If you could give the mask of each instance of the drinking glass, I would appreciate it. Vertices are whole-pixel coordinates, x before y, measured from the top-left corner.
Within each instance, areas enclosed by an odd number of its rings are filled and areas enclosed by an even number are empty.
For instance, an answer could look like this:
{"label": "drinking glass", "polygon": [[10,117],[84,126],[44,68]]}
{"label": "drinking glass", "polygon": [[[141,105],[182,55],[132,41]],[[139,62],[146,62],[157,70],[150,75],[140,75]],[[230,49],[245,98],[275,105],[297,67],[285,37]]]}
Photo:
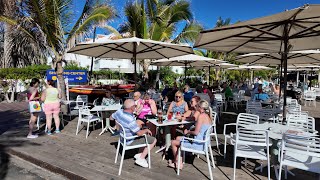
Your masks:
{"label": "drinking glass", "polygon": [[158,118],[158,122],[161,123],[162,123],[163,119],[163,113],[161,109],[158,109],[157,114]]}

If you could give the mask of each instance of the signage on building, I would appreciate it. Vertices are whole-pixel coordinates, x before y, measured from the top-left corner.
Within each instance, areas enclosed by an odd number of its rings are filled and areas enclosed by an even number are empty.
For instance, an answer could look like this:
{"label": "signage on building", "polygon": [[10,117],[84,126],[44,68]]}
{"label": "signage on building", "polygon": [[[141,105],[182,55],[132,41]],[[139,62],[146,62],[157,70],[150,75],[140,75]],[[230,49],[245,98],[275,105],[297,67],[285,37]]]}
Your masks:
{"label": "signage on building", "polygon": [[[64,70],[63,74],[64,78],[67,78],[69,83],[86,83],[87,81],[88,75],[86,70]],[[56,81],[57,79],[57,75],[55,71],[53,70],[47,70],[46,72],[47,80],[52,80]]]}

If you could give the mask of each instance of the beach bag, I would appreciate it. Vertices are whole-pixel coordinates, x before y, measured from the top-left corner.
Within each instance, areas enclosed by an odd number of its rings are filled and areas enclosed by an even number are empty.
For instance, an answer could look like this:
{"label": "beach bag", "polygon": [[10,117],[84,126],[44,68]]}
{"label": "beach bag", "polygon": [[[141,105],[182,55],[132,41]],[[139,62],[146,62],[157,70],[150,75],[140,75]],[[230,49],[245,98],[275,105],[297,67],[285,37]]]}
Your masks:
{"label": "beach bag", "polygon": [[30,113],[42,112],[42,110],[41,105],[39,101],[30,101],[29,104],[29,109]]}

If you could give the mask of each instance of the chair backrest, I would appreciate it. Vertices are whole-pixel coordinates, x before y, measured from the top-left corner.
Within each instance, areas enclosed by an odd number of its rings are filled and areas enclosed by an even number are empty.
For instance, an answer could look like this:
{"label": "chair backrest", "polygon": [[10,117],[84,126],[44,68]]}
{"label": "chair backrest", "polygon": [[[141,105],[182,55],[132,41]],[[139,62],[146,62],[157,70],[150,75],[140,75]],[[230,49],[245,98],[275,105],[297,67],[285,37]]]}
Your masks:
{"label": "chair backrest", "polygon": [[[283,152],[291,152],[303,155],[320,158],[320,139],[316,137],[297,136],[295,135],[284,134],[282,140],[282,149],[281,147],[282,152],[281,155],[282,155],[281,161],[286,160],[286,156],[283,156]],[[292,158],[291,158],[287,160],[292,160]]]}
{"label": "chair backrest", "polygon": [[96,106],[98,105],[98,102],[99,98],[97,98],[93,101],[93,105]]}
{"label": "chair backrest", "polygon": [[76,105],[79,107],[86,105],[87,105],[88,101],[88,96],[86,95],[78,95],[76,99]]}
{"label": "chair backrest", "polygon": [[299,114],[289,114],[286,119],[287,121],[287,126],[293,127],[304,131],[307,132],[309,131],[307,127],[308,127],[308,115],[306,114],[301,113]]}
{"label": "chair backrest", "polygon": [[79,118],[83,118],[89,116],[93,116],[90,111],[90,109],[88,109],[85,105],[83,108],[82,106],[79,110]]}
{"label": "chair backrest", "polygon": [[217,115],[217,113],[215,111],[214,112],[210,106],[211,113],[212,123],[214,125],[216,125]]}
{"label": "chair backrest", "polygon": [[259,116],[257,115],[245,113],[240,113],[237,118],[237,130],[239,127],[243,127],[247,125],[255,124],[259,124]]}
{"label": "chair backrest", "polygon": [[122,138],[120,138],[122,143],[126,143],[126,136],[127,138],[125,130],[122,124],[120,123],[116,120],[115,121],[118,126],[119,124],[120,137]]}
{"label": "chair backrest", "polygon": [[245,94],[245,90],[239,90],[239,92],[237,92],[241,95],[244,95]]}
{"label": "chair backrest", "polygon": [[238,145],[244,145],[257,146],[268,147],[269,145],[269,141],[268,132],[263,130],[254,130],[242,128],[238,128],[237,130],[236,137],[235,147],[236,151],[238,149]]}
{"label": "chair backrest", "polygon": [[258,111],[262,109],[262,107],[261,102],[252,101],[248,101],[246,105],[246,113],[256,113],[256,111]]}
{"label": "chair backrest", "polygon": [[216,100],[220,102],[224,101],[223,100],[223,98],[221,94],[216,94],[214,95]]}
{"label": "chair backrest", "polygon": [[258,111],[256,111],[256,115],[259,115],[259,120],[267,120],[265,121],[270,120],[274,120],[275,116],[276,111],[275,113],[274,109],[262,109]]}
{"label": "chair backrest", "polygon": [[313,91],[308,91],[304,93],[304,98],[312,99],[316,99],[316,93]]}

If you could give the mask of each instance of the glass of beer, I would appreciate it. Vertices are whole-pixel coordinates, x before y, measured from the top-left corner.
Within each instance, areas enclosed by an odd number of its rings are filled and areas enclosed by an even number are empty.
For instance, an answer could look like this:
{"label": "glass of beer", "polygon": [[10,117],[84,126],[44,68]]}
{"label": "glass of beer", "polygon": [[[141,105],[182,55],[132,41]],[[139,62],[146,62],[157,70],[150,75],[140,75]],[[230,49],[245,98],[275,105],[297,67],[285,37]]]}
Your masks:
{"label": "glass of beer", "polygon": [[162,123],[163,119],[163,113],[161,109],[158,109],[157,113],[158,119],[158,123]]}

